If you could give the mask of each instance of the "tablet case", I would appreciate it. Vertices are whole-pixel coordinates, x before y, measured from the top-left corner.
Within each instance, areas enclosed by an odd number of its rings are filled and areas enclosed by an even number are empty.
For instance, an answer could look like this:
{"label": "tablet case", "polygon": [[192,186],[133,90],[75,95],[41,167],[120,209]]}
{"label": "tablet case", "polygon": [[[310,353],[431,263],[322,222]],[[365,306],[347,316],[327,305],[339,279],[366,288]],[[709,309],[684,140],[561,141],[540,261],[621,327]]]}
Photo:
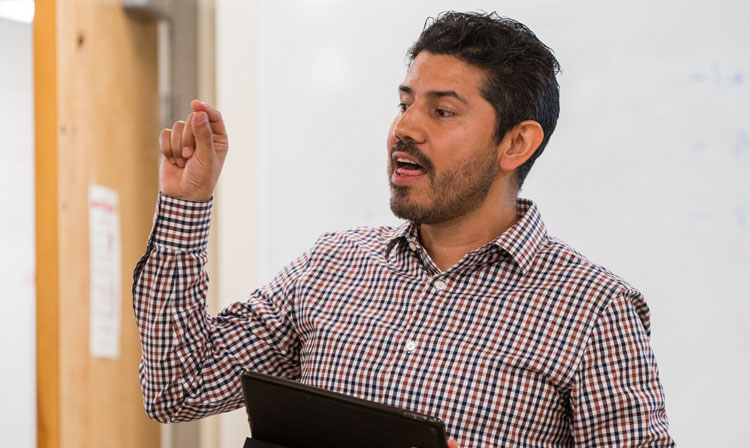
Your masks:
{"label": "tablet case", "polygon": [[245,372],[241,378],[253,441],[264,441],[292,448],[401,448],[446,448],[445,424],[437,418],[407,411],[402,409],[344,395],[283,379],[254,372]]}
{"label": "tablet case", "polygon": [[255,439],[250,438],[246,438],[243,448],[291,448],[286,446],[262,441]]}

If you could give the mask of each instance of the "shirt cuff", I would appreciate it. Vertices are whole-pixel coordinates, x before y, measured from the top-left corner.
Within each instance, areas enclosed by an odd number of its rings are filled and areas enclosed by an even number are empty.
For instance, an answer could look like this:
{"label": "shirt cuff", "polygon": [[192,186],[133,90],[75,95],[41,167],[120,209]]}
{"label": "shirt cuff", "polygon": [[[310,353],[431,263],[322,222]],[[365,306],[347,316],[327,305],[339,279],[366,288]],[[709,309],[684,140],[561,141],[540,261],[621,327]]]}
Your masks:
{"label": "shirt cuff", "polygon": [[160,192],[157,201],[153,228],[151,234],[151,243],[160,248],[176,251],[203,251],[207,248],[213,197],[204,203],[180,199],[165,195]]}

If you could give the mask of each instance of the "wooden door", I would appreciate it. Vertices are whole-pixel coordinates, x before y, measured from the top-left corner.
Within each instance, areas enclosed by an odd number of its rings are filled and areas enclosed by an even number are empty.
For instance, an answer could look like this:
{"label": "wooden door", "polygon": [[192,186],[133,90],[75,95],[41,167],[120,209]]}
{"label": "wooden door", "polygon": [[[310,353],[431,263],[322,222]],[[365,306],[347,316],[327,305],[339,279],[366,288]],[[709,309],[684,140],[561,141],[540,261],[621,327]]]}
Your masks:
{"label": "wooden door", "polygon": [[[160,426],[147,418],[143,410],[137,372],[140,350],[131,303],[132,268],[145,249],[158,185],[158,149],[157,36],[156,23],[140,22],[126,14],[117,0],[37,0],[34,25],[37,263],[37,328],[38,447],[158,447]],[[88,188],[92,183],[114,189],[119,195],[122,280],[119,355],[114,359],[92,357],[89,348],[89,267]]]}

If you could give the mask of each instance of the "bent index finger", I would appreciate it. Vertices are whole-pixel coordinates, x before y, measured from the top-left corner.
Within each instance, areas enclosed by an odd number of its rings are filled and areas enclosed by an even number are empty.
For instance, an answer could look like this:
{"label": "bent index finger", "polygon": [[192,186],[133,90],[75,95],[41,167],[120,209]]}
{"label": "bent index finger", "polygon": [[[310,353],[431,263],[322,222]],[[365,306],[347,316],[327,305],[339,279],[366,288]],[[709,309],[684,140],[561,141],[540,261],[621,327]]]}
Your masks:
{"label": "bent index finger", "polygon": [[207,115],[212,132],[216,135],[226,136],[226,131],[223,119],[220,111],[207,104],[197,100],[192,100],[191,105],[195,112],[204,111]]}

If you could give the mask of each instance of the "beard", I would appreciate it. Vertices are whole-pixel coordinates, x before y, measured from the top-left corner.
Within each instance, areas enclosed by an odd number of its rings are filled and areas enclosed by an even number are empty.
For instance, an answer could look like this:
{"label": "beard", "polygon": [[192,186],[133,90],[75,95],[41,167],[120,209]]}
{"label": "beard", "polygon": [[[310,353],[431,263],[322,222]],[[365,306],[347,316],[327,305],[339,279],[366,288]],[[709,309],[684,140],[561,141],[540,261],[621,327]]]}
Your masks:
{"label": "beard", "polygon": [[[419,224],[438,224],[462,216],[480,207],[486,198],[498,172],[495,148],[493,144],[479,151],[475,157],[437,173],[432,163],[412,142],[399,142],[391,149],[391,153],[395,151],[403,151],[415,157],[425,169],[429,186],[428,199],[421,201],[412,198],[412,186],[391,185],[390,209],[398,217]],[[389,178],[395,168],[391,159],[389,159]]]}

